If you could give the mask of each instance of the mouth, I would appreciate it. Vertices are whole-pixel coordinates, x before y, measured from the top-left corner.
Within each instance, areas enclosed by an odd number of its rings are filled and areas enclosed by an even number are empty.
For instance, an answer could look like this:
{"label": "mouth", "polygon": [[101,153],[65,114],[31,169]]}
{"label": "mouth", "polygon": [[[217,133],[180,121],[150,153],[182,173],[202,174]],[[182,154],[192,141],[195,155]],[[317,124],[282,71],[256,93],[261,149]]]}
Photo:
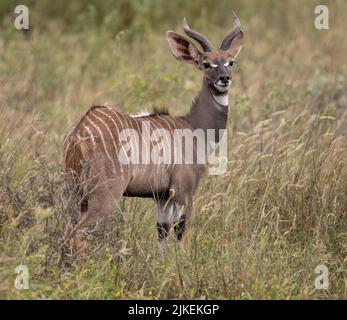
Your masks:
{"label": "mouth", "polygon": [[226,82],[228,83],[223,83],[220,81],[218,81],[218,82],[214,84],[214,86],[218,91],[222,92],[226,92],[230,87],[232,82],[230,81]]}

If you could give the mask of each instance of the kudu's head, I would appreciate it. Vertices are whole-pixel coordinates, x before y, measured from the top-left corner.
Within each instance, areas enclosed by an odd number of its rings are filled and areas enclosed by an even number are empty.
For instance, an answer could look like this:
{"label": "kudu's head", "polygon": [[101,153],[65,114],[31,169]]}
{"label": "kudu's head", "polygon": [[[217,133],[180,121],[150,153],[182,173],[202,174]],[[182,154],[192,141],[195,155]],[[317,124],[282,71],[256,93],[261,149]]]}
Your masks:
{"label": "kudu's head", "polygon": [[183,21],[183,29],[187,35],[198,42],[204,51],[202,53],[194,44],[184,37],[172,31],[168,31],[166,35],[168,41],[173,54],[178,60],[191,64],[202,70],[209,86],[212,90],[220,94],[226,93],[230,87],[232,82],[232,67],[243,45],[243,34],[239,19],[234,15],[235,19],[233,29],[224,39],[221,44],[219,49],[215,50],[212,46],[210,42],[206,37],[199,33],[190,29],[185,18]]}

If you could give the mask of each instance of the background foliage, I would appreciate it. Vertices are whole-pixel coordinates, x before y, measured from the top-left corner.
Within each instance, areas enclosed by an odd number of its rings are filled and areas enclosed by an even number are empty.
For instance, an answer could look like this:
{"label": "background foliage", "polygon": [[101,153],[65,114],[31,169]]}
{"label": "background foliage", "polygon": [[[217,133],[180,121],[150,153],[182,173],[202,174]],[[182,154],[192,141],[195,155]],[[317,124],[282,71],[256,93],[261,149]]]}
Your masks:
{"label": "background foliage", "polygon": [[[2,0],[0,6],[0,297],[19,299],[90,299],[157,298],[288,299],[347,298],[347,145],[347,80],[345,26],[347,4],[344,0],[325,1],[330,10],[330,31],[318,31],[313,27],[315,1],[233,0],[174,1],[154,0],[20,1],[30,9],[30,31],[22,32],[13,28],[15,1]],[[228,173],[221,177],[205,177],[197,194],[193,217],[191,251],[183,253],[171,238],[166,258],[161,258],[157,246],[153,203],[149,200],[123,199],[116,210],[114,226],[92,246],[85,265],[72,263],[59,267],[59,249],[69,201],[65,194],[60,157],[62,138],[74,119],[94,104],[111,104],[129,112],[135,112],[156,105],[167,105],[173,114],[181,114],[187,111],[201,84],[201,74],[190,66],[182,65],[172,58],[164,34],[169,28],[182,32],[180,24],[185,15],[193,28],[207,34],[216,47],[232,25],[232,8],[239,14],[245,34],[245,45],[234,71],[236,83],[232,89],[229,123]],[[15,265],[26,264],[30,271],[30,289],[22,291],[14,289]],[[314,290],[315,266],[326,264],[330,272],[330,289]]]}

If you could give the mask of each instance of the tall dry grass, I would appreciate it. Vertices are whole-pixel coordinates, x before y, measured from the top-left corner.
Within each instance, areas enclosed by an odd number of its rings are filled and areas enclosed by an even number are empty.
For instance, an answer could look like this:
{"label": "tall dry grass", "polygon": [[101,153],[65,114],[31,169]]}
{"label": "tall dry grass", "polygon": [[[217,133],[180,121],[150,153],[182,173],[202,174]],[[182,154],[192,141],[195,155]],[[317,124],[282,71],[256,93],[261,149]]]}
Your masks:
{"label": "tall dry grass", "polygon": [[[186,112],[201,83],[201,75],[191,67],[181,65],[171,57],[164,35],[167,28],[180,29],[178,22],[185,14],[192,25],[208,35],[214,43],[222,39],[231,21],[225,14],[230,7],[228,3],[205,1],[202,6],[177,2],[170,14],[161,8],[161,0],[136,6],[136,2],[109,10],[110,3],[105,1],[67,10],[58,6],[49,12],[44,0],[33,7],[32,30],[26,34],[13,29],[11,14],[6,11],[13,3],[6,0],[0,10],[4,25],[0,37],[0,297],[17,299],[164,298],[282,299],[319,298],[346,299],[347,295],[347,148],[347,77],[344,17],[347,7],[344,1],[328,2],[331,14],[329,31],[318,31],[313,28],[313,2],[238,1],[234,4],[244,26],[246,42],[235,70],[235,85],[231,92],[228,144],[228,172],[220,177],[205,176],[197,194],[192,221],[191,250],[184,254],[171,238],[167,255],[162,260],[157,247],[153,202],[149,200],[123,199],[115,210],[115,224],[93,245],[83,266],[74,264],[59,268],[59,248],[69,205],[65,190],[60,158],[62,138],[72,121],[93,104],[110,103],[131,113],[155,105],[166,105],[174,115]],[[14,288],[15,266],[26,264],[30,272],[30,289],[21,291]],[[330,286],[328,290],[314,290],[315,267],[323,263],[329,268]],[[74,9],[79,19],[70,19]],[[120,26],[116,22],[120,15],[123,20]]]}

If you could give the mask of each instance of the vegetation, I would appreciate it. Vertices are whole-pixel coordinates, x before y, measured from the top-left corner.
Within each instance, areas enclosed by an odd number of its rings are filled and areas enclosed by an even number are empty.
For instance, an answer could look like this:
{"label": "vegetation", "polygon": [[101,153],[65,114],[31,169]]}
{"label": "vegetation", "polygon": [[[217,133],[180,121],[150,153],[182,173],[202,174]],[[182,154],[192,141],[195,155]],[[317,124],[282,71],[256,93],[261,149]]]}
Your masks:
{"label": "vegetation", "polygon": [[[217,1],[100,1],[20,1],[30,9],[30,31],[17,31],[13,26],[15,1],[3,0],[0,5],[0,214],[0,299],[167,299],[177,298],[218,299],[347,299],[347,74],[345,30],[346,0],[326,1],[330,11],[330,30],[318,31],[313,26],[315,1]],[[180,22],[185,15],[191,25],[206,35],[217,45],[232,25],[232,8],[238,13],[245,33],[245,46],[234,69],[234,86],[231,91],[228,144],[228,172],[222,176],[205,176],[197,193],[192,221],[191,250],[184,253],[171,238],[167,254],[163,259],[158,251],[153,202],[141,199],[123,199],[115,212],[115,224],[91,248],[85,263],[59,266],[60,247],[69,205],[65,190],[60,156],[63,137],[73,120],[94,104],[110,104],[131,113],[157,105],[166,105],[173,114],[185,113],[201,85],[201,74],[191,66],[179,64],[172,56],[165,38],[166,29],[181,31]],[[18,290],[14,287],[15,267],[21,264],[28,266],[30,274],[30,289]],[[314,283],[316,266],[322,264],[329,268],[329,290],[315,290]]]}

